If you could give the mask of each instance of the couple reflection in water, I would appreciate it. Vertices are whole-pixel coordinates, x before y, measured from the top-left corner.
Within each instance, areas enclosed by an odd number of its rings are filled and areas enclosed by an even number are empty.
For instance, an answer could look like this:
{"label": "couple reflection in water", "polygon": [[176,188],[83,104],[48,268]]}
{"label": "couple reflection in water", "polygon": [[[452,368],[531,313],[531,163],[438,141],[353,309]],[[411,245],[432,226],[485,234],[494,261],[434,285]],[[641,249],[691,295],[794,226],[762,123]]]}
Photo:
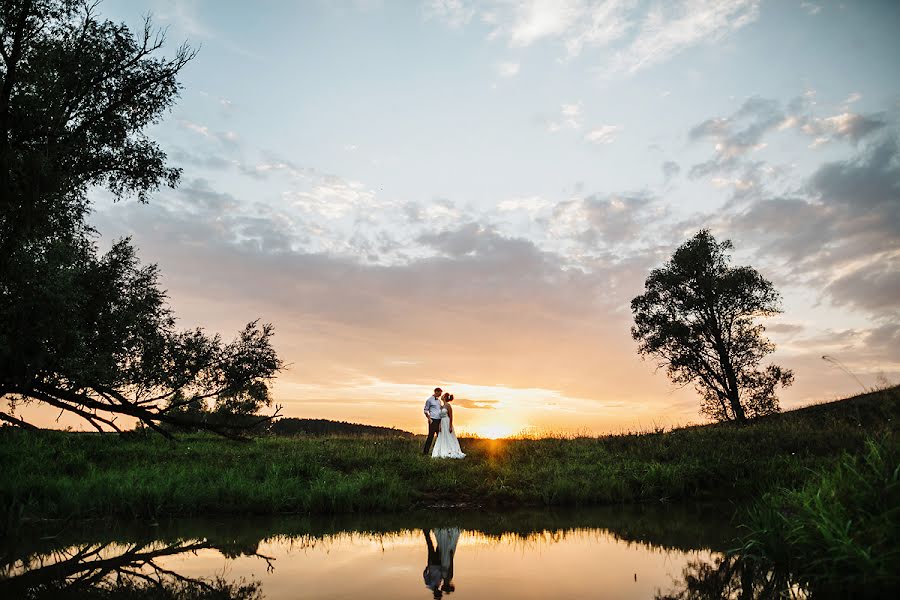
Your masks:
{"label": "couple reflection in water", "polygon": [[453,564],[456,548],[460,534],[460,528],[437,528],[435,532],[436,546],[432,539],[432,533],[430,529],[423,530],[427,547],[427,564],[423,572],[423,576],[426,587],[431,590],[435,598],[441,598],[443,594],[455,591],[455,587],[452,582],[453,574]]}

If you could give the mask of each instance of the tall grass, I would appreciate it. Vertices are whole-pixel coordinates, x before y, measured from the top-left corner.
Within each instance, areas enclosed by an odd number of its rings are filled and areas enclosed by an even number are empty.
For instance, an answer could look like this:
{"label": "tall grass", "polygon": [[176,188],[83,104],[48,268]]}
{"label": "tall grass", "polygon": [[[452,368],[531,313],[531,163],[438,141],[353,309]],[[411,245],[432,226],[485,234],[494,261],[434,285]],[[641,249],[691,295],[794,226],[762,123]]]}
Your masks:
{"label": "tall grass", "polygon": [[867,440],[864,452],[858,455],[844,454],[834,467],[822,470],[799,489],[783,489],[766,495],[749,513],[749,532],[740,551],[744,558],[769,563],[791,574],[792,578],[813,589],[847,590],[864,596],[865,592],[900,587],[900,488],[900,450],[895,439],[885,438]]}

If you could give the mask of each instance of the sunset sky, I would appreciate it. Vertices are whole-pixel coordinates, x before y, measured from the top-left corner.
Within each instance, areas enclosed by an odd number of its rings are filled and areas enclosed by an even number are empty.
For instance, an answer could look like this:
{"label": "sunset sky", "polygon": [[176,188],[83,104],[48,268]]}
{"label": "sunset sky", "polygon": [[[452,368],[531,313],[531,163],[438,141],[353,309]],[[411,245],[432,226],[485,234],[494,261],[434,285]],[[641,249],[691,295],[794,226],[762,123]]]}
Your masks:
{"label": "sunset sky", "polygon": [[517,432],[602,433],[702,422],[695,391],[675,388],[651,361],[642,361],[630,336],[630,299],[641,292],[648,272],[702,226],[735,243],[735,261],[757,267],[784,295],[784,313],[767,324],[778,350],[771,360],[795,370],[796,384],[781,394],[783,409],[859,392],[861,385],[822,355],[832,355],[867,386],[900,381],[900,2],[644,1],[220,2],[106,0],[101,14],[137,27],[146,12],[168,30],[169,54],[185,39],[201,51],[182,73],[183,90],[178,106],[150,134],[184,172],[179,189],[159,191],[146,206],[132,200],[113,204],[105,191],[93,192],[100,246],[130,234],[144,262],[157,262],[181,327],[201,326],[230,338],[248,321],[259,318],[276,326],[275,346],[288,365],[273,390],[285,416],[335,419],[423,431],[422,403],[436,384],[456,394],[459,430],[491,436]]}

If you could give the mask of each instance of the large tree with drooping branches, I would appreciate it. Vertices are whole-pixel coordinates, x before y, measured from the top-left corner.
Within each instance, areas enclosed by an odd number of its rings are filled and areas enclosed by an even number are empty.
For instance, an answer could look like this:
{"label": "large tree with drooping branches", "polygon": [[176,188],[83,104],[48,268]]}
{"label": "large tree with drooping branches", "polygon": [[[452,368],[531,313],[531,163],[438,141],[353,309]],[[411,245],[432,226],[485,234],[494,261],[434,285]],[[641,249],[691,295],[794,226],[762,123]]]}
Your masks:
{"label": "large tree with drooping branches", "polygon": [[67,0],[8,0],[0,5],[0,324],[0,399],[6,400],[0,421],[25,427],[32,426],[15,412],[20,403],[38,402],[80,416],[99,430],[120,430],[123,414],[165,434],[173,428],[201,428],[232,436],[264,417],[246,418],[271,403],[269,384],[283,365],[271,345],[273,326],[253,321],[228,344],[199,330],[179,331],[160,285],[156,265],[141,265],[129,239],[116,241],[106,253],[98,252],[97,234],[88,223],[91,189],[106,188],[119,200],[133,198],[145,203],[160,186],[176,186],[181,170],[167,165],[165,152],[143,132],[171,108],[179,94],[178,74],[195,55],[185,44],[168,57],[162,55],[165,37],[147,18],[140,32],[98,17],[96,3]]}

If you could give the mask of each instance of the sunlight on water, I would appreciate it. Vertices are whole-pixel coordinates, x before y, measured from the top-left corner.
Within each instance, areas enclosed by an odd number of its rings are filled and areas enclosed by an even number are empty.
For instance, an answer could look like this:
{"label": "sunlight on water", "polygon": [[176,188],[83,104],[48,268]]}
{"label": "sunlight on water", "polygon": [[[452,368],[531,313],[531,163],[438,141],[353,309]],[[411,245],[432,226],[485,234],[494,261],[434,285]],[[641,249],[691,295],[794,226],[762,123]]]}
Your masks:
{"label": "sunlight on water", "polygon": [[[429,553],[423,530],[376,536],[344,533],[313,541],[288,538],[262,541],[257,552],[270,558],[272,569],[264,558],[244,556],[228,560],[217,550],[204,550],[195,554],[167,557],[157,563],[187,577],[207,577],[215,573],[227,573],[228,577],[259,580],[267,598],[342,598],[357,597],[426,598],[431,597],[496,598],[594,597],[601,592],[609,598],[650,598],[661,589],[667,591],[689,561],[712,561],[714,552],[665,550],[643,544],[623,542],[600,530],[580,530],[557,534],[488,536],[474,531],[462,531],[450,559],[436,563],[433,590],[426,586]],[[450,550],[439,548],[439,539],[448,537],[447,530],[431,531],[438,558]]]}
{"label": "sunlight on water", "polygon": [[[436,509],[432,512],[335,518],[293,517],[260,520],[235,518],[181,520],[158,525],[139,522],[108,525],[108,532],[86,523],[81,530],[63,528],[57,535],[34,531],[5,542],[0,573],[0,598],[108,597],[157,598],[161,589],[172,599],[209,595],[225,598],[522,598],[692,598],[691,591],[717,589],[723,598],[758,577],[722,551],[733,532],[708,513],[671,508],[616,508],[597,512],[462,513]],[[756,589],[770,585],[765,572]]]}

